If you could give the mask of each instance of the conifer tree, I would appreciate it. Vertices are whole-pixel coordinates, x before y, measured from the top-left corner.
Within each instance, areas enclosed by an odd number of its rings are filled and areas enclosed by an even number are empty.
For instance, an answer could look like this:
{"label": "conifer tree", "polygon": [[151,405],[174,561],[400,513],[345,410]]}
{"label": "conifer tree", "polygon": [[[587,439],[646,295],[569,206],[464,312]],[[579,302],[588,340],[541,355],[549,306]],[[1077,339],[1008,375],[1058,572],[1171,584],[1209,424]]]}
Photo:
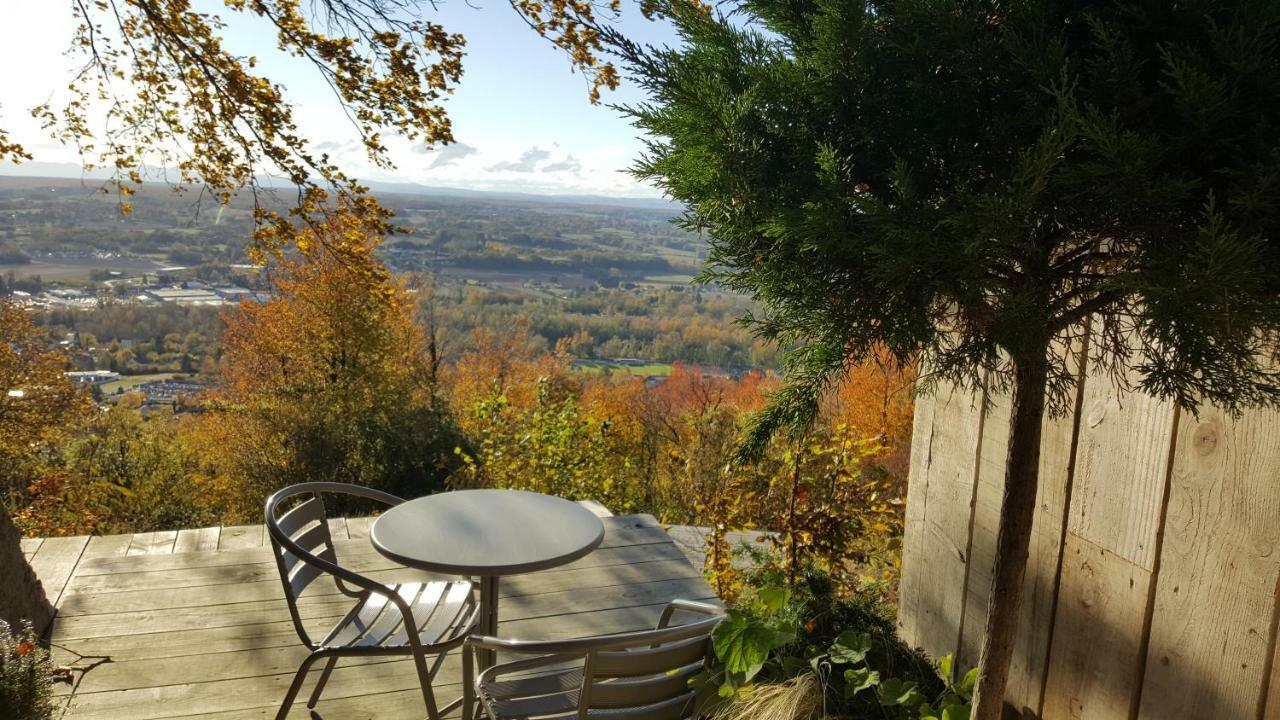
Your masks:
{"label": "conifer tree", "polygon": [[634,171],[688,206],[680,223],[707,236],[713,251],[704,277],[755,296],[767,310],[749,321],[761,335],[791,348],[784,361],[788,385],[758,417],[743,447],[750,453],[780,429],[801,430],[815,415],[819,398],[848,367],[884,349],[900,363],[922,362],[928,376],[1012,393],[1013,413],[995,570],[973,717],[999,718],[1013,644],[1038,481],[1042,417],[1060,406],[1069,377],[1062,350],[1090,324],[1090,363],[1193,411],[1205,402],[1233,409],[1280,402],[1280,379],[1273,368],[1280,328],[1280,74],[1280,4],[1263,0],[1191,0],[1179,3],[937,0],[738,0],[708,11],[668,6],[683,41],[678,49],[642,47],[613,32],[605,37],[647,92],[648,102],[625,109],[650,141]]}

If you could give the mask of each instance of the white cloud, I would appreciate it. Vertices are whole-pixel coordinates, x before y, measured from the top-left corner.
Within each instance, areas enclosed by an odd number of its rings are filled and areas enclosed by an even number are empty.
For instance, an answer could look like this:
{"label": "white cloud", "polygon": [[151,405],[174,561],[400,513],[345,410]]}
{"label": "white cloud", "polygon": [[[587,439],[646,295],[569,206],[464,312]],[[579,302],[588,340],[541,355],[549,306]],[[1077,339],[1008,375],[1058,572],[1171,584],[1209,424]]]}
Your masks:
{"label": "white cloud", "polygon": [[498,172],[507,171],[525,173],[530,173],[534,172],[538,163],[551,157],[551,153],[538,147],[534,146],[525,151],[518,160],[510,161],[503,161],[486,168],[491,172]]}
{"label": "white cloud", "polygon": [[578,173],[582,168],[581,162],[572,155],[568,155],[565,159],[546,165],[542,168],[542,172],[546,173],[555,172],[563,172]]}
{"label": "white cloud", "polygon": [[424,146],[415,146],[415,152],[433,155],[433,159],[427,169],[435,169],[454,164],[465,158],[478,152],[476,147],[460,142],[456,142],[437,149],[426,150]]}

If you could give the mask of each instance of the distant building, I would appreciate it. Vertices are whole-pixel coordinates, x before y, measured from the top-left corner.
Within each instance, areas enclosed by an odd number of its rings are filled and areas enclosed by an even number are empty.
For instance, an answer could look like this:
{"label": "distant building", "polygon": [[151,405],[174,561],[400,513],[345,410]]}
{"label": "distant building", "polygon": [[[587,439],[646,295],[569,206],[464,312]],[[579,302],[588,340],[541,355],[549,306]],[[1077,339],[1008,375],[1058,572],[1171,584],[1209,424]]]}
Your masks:
{"label": "distant building", "polygon": [[134,388],[134,392],[142,392],[146,403],[153,404],[171,404],[177,402],[180,398],[197,394],[204,390],[205,386],[200,383],[170,380],[142,383]]}
{"label": "distant building", "polygon": [[92,370],[88,371],[74,371],[66,373],[67,377],[75,382],[86,385],[99,385],[118,380],[120,379],[120,374],[116,372],[107,370]]}
{"label": "distant building", "polygon": [[263,296],[256,292],[246,288],[238,286],[228,286],[224,287],[214,287],[210,289],[228,303],[236,303],[246,300],[263,301]]}
{"label": "distant building", "polygon": [[185,305],[220,305],[225,304],[224,299],[214,292],[206,288],[198,288],[170,287],[168,288],[152,288],[145,291],[146,295],[159,302],[170,302]]}

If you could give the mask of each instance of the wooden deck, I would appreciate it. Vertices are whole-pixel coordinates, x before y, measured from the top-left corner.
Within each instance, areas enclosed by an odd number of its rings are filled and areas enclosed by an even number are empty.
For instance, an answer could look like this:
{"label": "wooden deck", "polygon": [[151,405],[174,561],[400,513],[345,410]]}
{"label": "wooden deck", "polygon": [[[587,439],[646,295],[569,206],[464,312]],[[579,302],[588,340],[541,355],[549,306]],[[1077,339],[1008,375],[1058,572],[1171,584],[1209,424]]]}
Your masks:
{"label": "wooden deck", "polygon": [[[292,627],[262,525],[85,538],[50,538],[24,541],[24,548],[59,611],[52,635],[56,662],[74,667],[74,685],[61,687],[66,718],[77,720],[148,720],[166,718],[212,720],[271,718],[305,652]],[[605,517],[606,535],[600,549],[564,568],[504,579],[501,588],[501,634],[526,638],[555,638],[652,627],[663,604],[674,598],[711,599],[715,596],[684,552],[650,515]],[[408,660],[340,661],[313,716],[300,699],[290,718],[422,718],[425,714],[415,676]],[[414,577],[415,572],[399,568],[375,553],[368,540],[369,518],[331,520],[341,563],[381,579]],[[304,598],[304,616],[318,628],[329,626],[348,608],[350,600],[330,589]],[[460,694],[460,664],[455,653],[436,677],[437,698],[446,701]]]}

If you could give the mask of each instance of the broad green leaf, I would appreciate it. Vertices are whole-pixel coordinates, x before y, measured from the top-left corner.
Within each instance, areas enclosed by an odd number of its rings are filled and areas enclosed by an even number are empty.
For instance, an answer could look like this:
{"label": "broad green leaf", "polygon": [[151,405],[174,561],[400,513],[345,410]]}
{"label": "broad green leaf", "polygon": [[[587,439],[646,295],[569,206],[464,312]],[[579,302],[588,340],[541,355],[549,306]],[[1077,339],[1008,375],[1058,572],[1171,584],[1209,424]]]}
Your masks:
{"label": "broad green leaf", "polygon": [[844,631],[835,641],[829,651],[832,663],[843,664],[841,663],[854,664],[862,662],[866,657],[872,646],[871,638],[867,634],[850,631]]}
{"label": "broad green leaf", "polygon": [[908,690],[914,689],[914,683],[906,683],[898,678],[889,678],[881,683],[878,689],[878,697],[882,705],[889,706],[895,706],[900,705],[903,698]]}
{"label": "broad green leaf", "polygon": [[972,695],[975,686],[978,673],[978,668],[976,667],[968,671],[962,681],[958,689],[965,695]]}
{"label": "broad green leaf", "polygon": [[876,686],[880,681],[879,673],[868,668],[863,667],[846,669],[844,673],[846,683],[844,694],[846,698],[852,697],[858,693]]}
{"label": "broad green leaf", "polygon": [[729,610],[726,619],[717,625],[712,634],[713,644],[716,656],[724,663],[727,671],[739,685],[748,681],[758,673],[766,661],[772,649],[786,642],[789,638],[762,622],[748,617],[739,611]]}
{"label": "broad green leaf", "polygon": [[953,662],[952,655],[948,654],[938,659],[937,663],[940,675],[949,683],[952,678],[952,668]]}
{"label": "broad green leaf", "polygon": [[971,707],[967,704],[949,705],[942,710],[941,720],[969,720],[971,716]]}
{"label": "broad green leaf", "polygon": [[766,610],[772,613],[780,611],[789,601],[791,597],[791,591],[785,587],[780,587],[772,586],[761,589],[758,594],[760,600]]}
{"label": "broad green leaf", "polygon": [[891,678],[882,682],[878,689],[878,699],[883,706],[894,706],[915,707],[925,702],[925,698],[917,689],[916,683],[895,678]]}

